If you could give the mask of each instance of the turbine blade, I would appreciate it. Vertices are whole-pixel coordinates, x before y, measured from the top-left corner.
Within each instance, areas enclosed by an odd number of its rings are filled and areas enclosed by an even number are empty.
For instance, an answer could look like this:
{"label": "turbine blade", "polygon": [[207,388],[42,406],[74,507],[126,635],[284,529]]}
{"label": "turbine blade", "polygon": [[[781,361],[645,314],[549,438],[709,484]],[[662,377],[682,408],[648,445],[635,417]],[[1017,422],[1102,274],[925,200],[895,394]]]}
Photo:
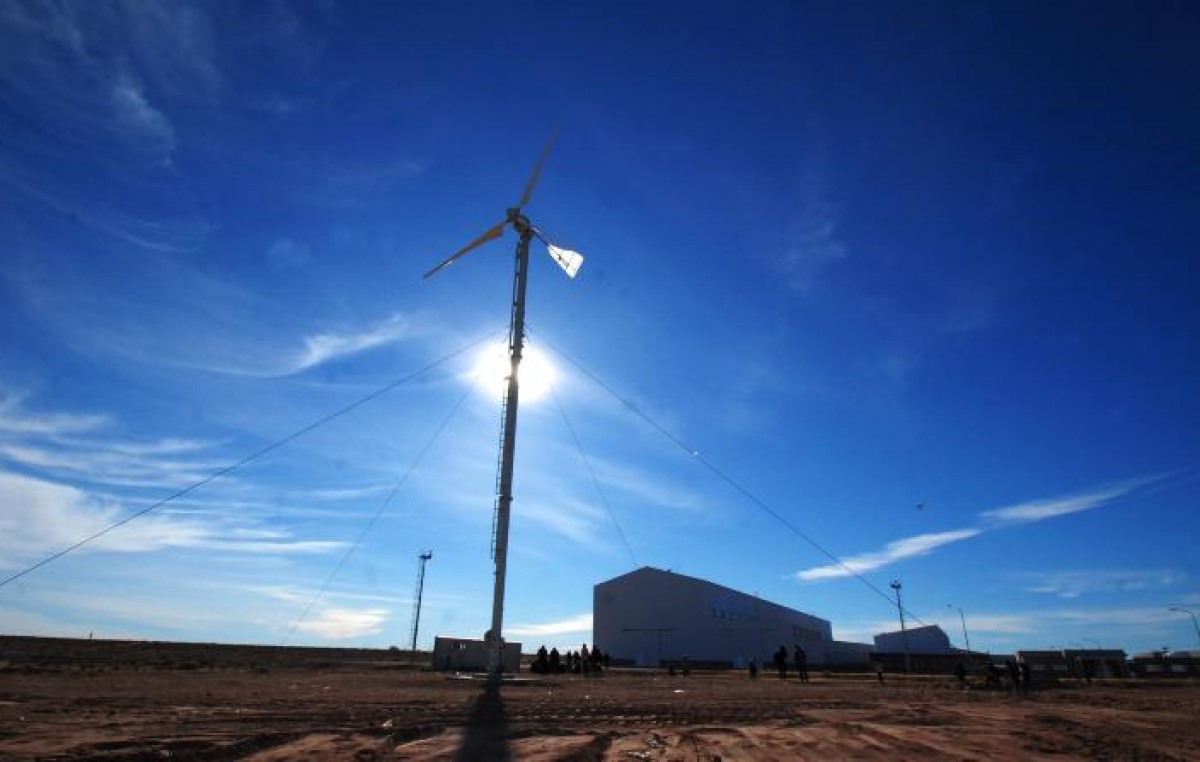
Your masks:
{"label": "turbine blade", "polygon": [[574,278],[578,272],[583,262],[583,258],[582,254],[576,251],[561,248],[547,243],[547,249],[549,254],[570,278]]}
{"label": "turbine blade", "polygon": [[518,209],[523,207],[529,203],[541,173],[543,165],[549,154],[557,137],[557,129],[551,135],[533,170],[532,174],[517,205]]}
{"label": "turbine blade", "polygon": [[423,278],[428,278],[440,271],[459,258],[476,248],[501,236],[508,221],[506,220],[490,228],[481,235],[459,250],[426,273]]}

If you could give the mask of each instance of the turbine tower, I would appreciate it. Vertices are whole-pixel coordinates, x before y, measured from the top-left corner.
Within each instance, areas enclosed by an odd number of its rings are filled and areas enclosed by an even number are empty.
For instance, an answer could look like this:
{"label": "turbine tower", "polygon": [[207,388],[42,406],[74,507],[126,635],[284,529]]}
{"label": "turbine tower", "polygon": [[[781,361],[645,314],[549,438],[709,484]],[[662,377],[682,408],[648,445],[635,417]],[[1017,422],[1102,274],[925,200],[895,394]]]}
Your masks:
{"label": "turbine tower", "polygon": [[504,642],[502,632],[509,526],[512,501],[513,471],[519,395],[519,370],[524,344],[525,309],[530,240],[535,237],[547,246],[548,253],[570,278],[574,278],[584,260],[580,253],[555,246],[529,221],[522,209],[529,203],[555,139],[553,134],[537,161],[517,205],[508,209],[505,218],[426,273],[424,277],[429,278],[474,249],[500,237],[510,225],[518,234],[508,345],[510,366],[503,406],[499,472],[492,541],[492,556],[495,563],[494,587],[491,626],[484,637],[488,653],[487,674],[492,680],[498,681],[502,675]]}

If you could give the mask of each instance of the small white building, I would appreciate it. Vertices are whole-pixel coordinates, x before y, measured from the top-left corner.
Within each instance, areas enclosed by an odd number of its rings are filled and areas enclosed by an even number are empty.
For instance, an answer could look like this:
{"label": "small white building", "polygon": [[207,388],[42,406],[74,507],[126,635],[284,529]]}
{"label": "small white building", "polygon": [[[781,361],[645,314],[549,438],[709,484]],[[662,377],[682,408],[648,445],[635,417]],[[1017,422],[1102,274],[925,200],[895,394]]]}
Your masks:
{"label": "small white building", "polygon": [[[441,671],[483,672],[487,669],[488,657],[487,645],[483,639],[460,638],[436,636],[432,657],[432,668]],[[514,642],[505,642],[504,647],[502,668],[504,672],[515,673],[519,670],[522,644]]]}
{"label": "small white building", "polygon": [[594,586],[593,633],[595,644],[611,658],[643,666],[682,661],[686,657],[691,663],[716,663],[744,666],[751,657],[767,668],[780,645],[787,649],[791,665],[795,646],[803,647],[810,665],[861,664],[868,662],[871,645],[833,641],[830,621],[710,582],[648,566]]}

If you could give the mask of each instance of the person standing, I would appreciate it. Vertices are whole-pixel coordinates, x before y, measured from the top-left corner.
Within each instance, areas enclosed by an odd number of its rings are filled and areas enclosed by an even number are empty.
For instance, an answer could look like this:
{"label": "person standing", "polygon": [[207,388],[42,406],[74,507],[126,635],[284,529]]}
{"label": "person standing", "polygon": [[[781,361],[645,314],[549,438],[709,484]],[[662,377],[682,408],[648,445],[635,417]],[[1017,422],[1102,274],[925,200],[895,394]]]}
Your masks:
{"label": "person standing", "polygon": [[800,681],[804,683],[808,683],[809,679],[807,669],[807,658],[806,653],[801,646],[796,645],[794,649],[794,656],[797,674]]}
{"label": "person standing", "polygon": [[787,664],[787,652],[785,646],[781,645],[779,649],[774,655],[774,661],[779,673],[780,680],[786,680]]}

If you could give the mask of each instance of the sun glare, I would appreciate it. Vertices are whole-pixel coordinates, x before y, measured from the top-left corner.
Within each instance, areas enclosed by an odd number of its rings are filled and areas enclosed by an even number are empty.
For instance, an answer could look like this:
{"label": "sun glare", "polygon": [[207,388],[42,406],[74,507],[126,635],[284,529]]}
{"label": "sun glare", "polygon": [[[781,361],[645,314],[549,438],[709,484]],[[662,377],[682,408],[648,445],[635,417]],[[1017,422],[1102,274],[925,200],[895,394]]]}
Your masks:
{"label": "sun glare", "polygon": [[[520,402],[537,402],[549,393],[556,378],[555,370],[544,354],[533,347],[527,345],[523,351],[519,374]],[[487,347],[478,357],[472,375],[476,384],[490,394],[500,397],[505,392],[509,370],[509,363],[506,344],[501,343]]]}

